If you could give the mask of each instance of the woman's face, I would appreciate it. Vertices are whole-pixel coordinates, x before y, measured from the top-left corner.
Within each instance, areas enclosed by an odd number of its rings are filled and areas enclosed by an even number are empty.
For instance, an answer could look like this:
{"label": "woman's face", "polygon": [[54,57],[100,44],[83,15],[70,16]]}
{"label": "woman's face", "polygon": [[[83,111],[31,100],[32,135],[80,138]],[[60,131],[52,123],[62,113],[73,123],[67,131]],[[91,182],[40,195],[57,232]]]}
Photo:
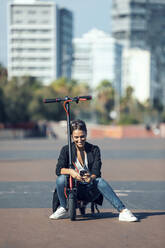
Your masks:
{"label": "woman's face", "polygon": [[86,135],[87,136],[85,131],[76,129],[76,130],[73,131],[72,136],[73,141],[76,145],[78,148],[83,148],[85,144],[86,139]]}

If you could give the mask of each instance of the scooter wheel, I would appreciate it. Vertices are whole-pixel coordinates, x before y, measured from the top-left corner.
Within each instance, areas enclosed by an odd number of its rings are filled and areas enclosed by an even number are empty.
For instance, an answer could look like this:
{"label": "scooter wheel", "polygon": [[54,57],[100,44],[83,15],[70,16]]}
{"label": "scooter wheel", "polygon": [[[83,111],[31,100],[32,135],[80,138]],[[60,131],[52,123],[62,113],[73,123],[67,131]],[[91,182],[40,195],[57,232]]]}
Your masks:
{"label": "scooter wheel", "polygon": [[70,193],[69,196],[69,212],[70,220],[74,221],[76,218],[76,198],[73,193]]}

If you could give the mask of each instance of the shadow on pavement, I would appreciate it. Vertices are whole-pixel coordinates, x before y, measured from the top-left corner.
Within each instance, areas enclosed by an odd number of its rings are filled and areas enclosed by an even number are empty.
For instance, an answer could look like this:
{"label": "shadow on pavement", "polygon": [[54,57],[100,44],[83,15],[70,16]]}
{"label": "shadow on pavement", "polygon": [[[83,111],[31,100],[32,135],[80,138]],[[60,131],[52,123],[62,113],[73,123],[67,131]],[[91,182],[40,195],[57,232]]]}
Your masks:
{"label": "shadow on pavement", "polygon": [[76,221],[83,221],[92,220],[101,219],[114,218],[118,217],[118,214],[117,214],[110,212],[107,212],[105,213],[88,214],[85,214],[85,216],[77,215],[77,217]]}
{"label": "shadow on pavement", "polygon": [[[76,221],[84,221],[100,219],[114,218],[118,218],[119,214],[117,213],[107,212],[105,213],[88,214],[84,215],[86,216],[77,215],[77,217]],[[135,212],[136,217],[138,218],[138,222],[151,216],[156,216],[165,215],[165,211],[161,211],[163,212]]]}
{"label": "shadow on pavement", "polygon": [[134,214],[138,217],[139,221],[143,219],[145,219],[151,216],[156,216],[165,215],[165,211],[161,211],[163,212],[137,212]]}

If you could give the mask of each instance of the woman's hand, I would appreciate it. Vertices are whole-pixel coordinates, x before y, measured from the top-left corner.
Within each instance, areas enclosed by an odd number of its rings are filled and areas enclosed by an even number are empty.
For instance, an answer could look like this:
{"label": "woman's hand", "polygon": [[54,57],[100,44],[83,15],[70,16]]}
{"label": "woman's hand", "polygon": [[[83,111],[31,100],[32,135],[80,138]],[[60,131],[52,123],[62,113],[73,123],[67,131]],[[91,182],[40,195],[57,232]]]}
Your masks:
{"label": "woman's hand", "polygon": [[79,173],[77,172],[73,169],[69,169],[70,175],[75,179],[82,182],[83,180]]}
{"label": "woman's hand", "polygon": [[84,182],[89,183],[90,183],[91,179],[91,177],[89,173],[85,173],[83,177],[82,178]]}

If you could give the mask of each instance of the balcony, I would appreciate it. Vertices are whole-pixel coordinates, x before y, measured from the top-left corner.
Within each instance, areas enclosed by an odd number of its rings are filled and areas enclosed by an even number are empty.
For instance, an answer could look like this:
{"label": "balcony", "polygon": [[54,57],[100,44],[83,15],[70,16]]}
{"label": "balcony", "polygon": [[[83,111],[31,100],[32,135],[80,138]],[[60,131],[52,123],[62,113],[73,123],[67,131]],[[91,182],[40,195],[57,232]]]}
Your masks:
{"label": "balcony", "polygon": [[45,71],[41,70],[34,70],[36,71],[28,70],[23,70],[19,69],[21,70],[11,70],[10,73],[12,76],[20,76],[29,75],[35,77],[43,77],[41,76],[46,77],[51,77],[51,75],[54,75],[54,71],[52,70],[43,70]]}
{"label": "balcony", "polygon": [[51,43],[43,43],[45,42],[39,43],[34,43],[36,42],[32,43],[16,42],[15,43],[11,43],[10,46],[11,48],[15,48],[17,49],[18,47],[19,51],[21,48],[22,50],[27,49],[34,49],[32,50],[37,49],[50,49],[54,48],[53,45],[55,44]]}
{"label": "balcony", "polygon": [[36,33],[38,32],[34,33],[32,32],[30,33],[31,32],[23,33],[14,33],[10,34],[10,39],[34,39],[40,40],[41,39],[54,39],[54,33],[50,31],[51,32],[46,33],[42,32],[44,33]]}
{"label": "balcony", "polygon": [[126,18],[124,19],[120,19],[114,20],[114,25],[112,27],[112,32],[114,32],[125,31],[130,30],[130,19]]}
{"label": "balcony", "polygon": [[137,31],[141,30],[139,31],[145,31],[147,29],[147,25],[145,20],[132,20],[131,23],[131,30],[136,30],[134,31],[139,30]]}
{"label": "balcony", "polygon": [[23,59],[23,57],[27,58],[31,57],[29,58],[49,58],[51,59],[55,57],[55,55],[51,52],[53,51],[34,51],[36,52],[32,51],[31,52],[29,51],[25,51],[21,52],[19,51],[17,52],[16,50],[15,52],[11,52],[13,53],[9,55],[10,59],[11,57],[14,58],[18,58],[16,57],[20,58],[22,57]]}
{"label": "balcony", "polygon": [[33,31],[40,30],[51,30],[49,29],[53,30],[55,29],[54,24],[50,25],[52,24],[44,25],[45,26],[41,25],[33,25],[29,24],[31,25],[19,24],[11,24],[9,28],[10,28],[10,30],[14,29],[21,30],[35,30]]}
{"label": "balcony", "polygon": [[21,67],[35,67],[33,68],[38,67],[44,67],[46,63],[47,68],[48,67],[51,67],[52,66],[52,62],[38,61],[30,62],[32,61],[27,62],[29,61],[22,61],[24,60],[20,61],[22,60],[18,61],[12,62],[12,66],[15,67],[19,67],[21,62]]}

